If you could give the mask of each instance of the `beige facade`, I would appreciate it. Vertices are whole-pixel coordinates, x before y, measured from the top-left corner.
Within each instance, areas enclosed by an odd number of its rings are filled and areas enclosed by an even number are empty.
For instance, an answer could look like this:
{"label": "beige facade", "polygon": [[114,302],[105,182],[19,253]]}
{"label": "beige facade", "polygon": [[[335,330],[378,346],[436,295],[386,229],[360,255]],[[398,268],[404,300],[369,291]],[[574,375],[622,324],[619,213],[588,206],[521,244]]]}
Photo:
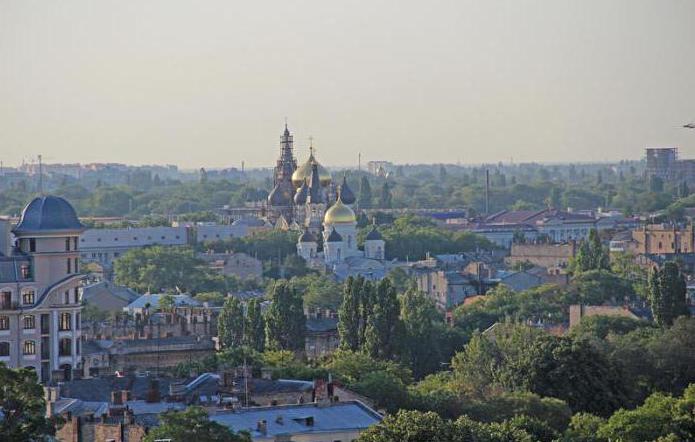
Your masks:
{"label": "beige facade", "polygon": [[572,258],[576,255],[577,249],[577,245],[574,241],[562,244],[512,244],[511,249],[510,256],[506,261],[511,265],[527,262],[539,267],[548,268],[566,268]]}
{"label": "beige facade", "polygon": [[644,254],[653,254],[657,255],[666,254],[670,254],[691,253],[695,252],[695,235],[692,225],[682,228],[673,225],[659,224],[652,224],[636,229],[632,233],[632,241],[628,247],[630,251],[637,255]]}

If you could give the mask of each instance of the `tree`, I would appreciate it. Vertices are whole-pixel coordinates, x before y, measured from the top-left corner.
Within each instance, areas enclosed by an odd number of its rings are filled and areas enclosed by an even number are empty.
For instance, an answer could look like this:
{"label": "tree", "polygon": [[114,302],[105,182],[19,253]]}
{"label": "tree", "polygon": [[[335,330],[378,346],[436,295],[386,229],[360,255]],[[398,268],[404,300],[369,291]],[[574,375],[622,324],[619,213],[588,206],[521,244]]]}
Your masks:
{"label": "tree", "polygon": [[251,439],[248,433],[235,433],[227,427],[216,422],[210,421],[207,412],[204,408],[197,406],[192,406],[183,411],[168,411],[159,415],[160,425],[154,428],[147,434],[143,440],[145,442],[153,442],[159,440],[170,440],[173,442],[188,442],[196,440],[210,442],[250,442]]}
{"label": "tree", "polygon": [[28,368],[10,369],[0,362],[0,408],[2,412],[0,419],[0,439],[9,441],[28,442],[50,440],[55,433],[55,425],[60,422],[45,418],[46,407],[41,385],[37,383],[36,373]]}
{"label": "tree", "polygon": [[400,317],[403,322],[404,335],[402,349],[402,358],[411,368],[416,378],[419,378],[438,369],[441,361],[435,337],[439,328],[435,326],[443,321],[433,302],[422,293],[411,289],[402,295],[400,299],[401,305]]}
{"label": "tree", "polygon": [[246,326],[244,340],[244,344],[254,350],[260,352],[264,351],[265,343],[265,325],[261,307],[261,300],[257,298],[253,298],[247,302]]}
{"label": "tree", "polygon": [[361,315],[360,312],[360,304],[357,291],[355,286],[359,283],[353,277],[349,277],[344,284],[343,293],[343,300],[338,311],[338,330],[340,338],[340,349],[357,351],[360,345],[359,332]]}
{"label": "tree", "polygon": [[584,272],[592,270],[609,270],[609,256],[607,251],[602,245],[597,229],[591,229],[588,240],[582,240],[578,251],[574,261],[574,268],[575,272]]}
{"label": "tree", "polygon": [[686,293],[686,284],[685,279],[678,266],[675,262],[666,262],[661,270],[657,269],[651,273],[648,284],[648,299],[650,303],[655,322],[661,326],[670,326],[676,317],[687,314]]}
{"label": "tree", "polygon": [[357,204],[360,209],[368,209],[372,207],[372,198],[371,187],[368,179],[366,176],[362,176],[360,183],[359,195],[357,200]]}
{"label": "tree", "polygon": [[402,325],[399,316],[400,306],[396,292],[392,286],[389,279],[385,278],[377,284],[375,292],[374,306],[370,316],[366,318],[365,340],[363,347],[366,352],[371,356],[376,358],[389,359],[395,356],[402,333]]}
{"label": "tree", "polygon": [[305,326],[306,320],[304,313],[302,297],[295,291],[287,281],[281,280],[274,283],[270,290],[269,297],[271,304],[266,311],[265,320],[266,324],[265,331],[267,348],[277,350],[288,350],[299,351],[304,349]]}
{"label": "tree", "polygon": [[388,209],[392,207],[392,197],[390,189],[388,182],[385,181],[382,186],[379,201],[379,207],[384,209]]}
{"label": "tree", "polygon": [[416,411],[399,410],[398,413],[386,416],[383,421],[376,425],[370,427],[360,435],[357,442],[452,442],[457,440],[454,435],[454,429],[450,422],[443,420],[440,416],[435,413],[431,412],[424,413]]}
{"label": "tree", "polygon": [[243,344],[245,323],[244,310],[240,300],[232,296],[228,296],[225,301],[222,309],[218,317],[218,335],[222,348],[236,347]]}
{"label": "tree", "polygon": [[649,190],[654,193],[663,192],[664,188],[664,182],[662,178],[658,176],[654,175],[652,175],[649,179]]}

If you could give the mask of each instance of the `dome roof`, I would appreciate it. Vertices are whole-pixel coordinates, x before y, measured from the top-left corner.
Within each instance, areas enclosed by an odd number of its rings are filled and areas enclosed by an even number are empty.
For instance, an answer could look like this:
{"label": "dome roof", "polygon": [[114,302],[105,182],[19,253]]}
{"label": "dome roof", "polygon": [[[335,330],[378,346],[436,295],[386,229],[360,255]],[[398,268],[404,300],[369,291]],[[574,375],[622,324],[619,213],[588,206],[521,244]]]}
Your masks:
{"label": "dome roof", "polygon": [[63,198],[55,196],[42,196],[33,199],[22,211],[21,219],[13,231],[17,235],[36,233],[63,232],[79,232],[84,230],[85,228],[79,220],[75,210],[69,202]]}
{"label": "dome roof", "polygon": [[302,183],[310,179],[312,172],[312,163],[317,165],[321,186],[326,186],[330,184],[332,179],[330,174],[327,169],[318,163],[315,158],[312,152],[306,162],[296,169],[292,176],[292,182],[295,187],[300,187]]}
{"label": "dome roof", "polygon": [[309,230],[305,229],[301,236],[299,238],[299,243],[317,242],[316,238]]}
{"label": "dome roof", "polygon": [[333,228],[326,241],[329,242],[342,242],[343,240],[341,235]]}
{"label": "dome roof", "polygon": [[337,224],[342,224],[355,223],[356,219],[354,211],[349,207],[344,204],[340,195],[334,205],[329,208],[326,212],[324,218],[324,224],[330,225]]}
{"label": "dome roof", "polygon": [[309,188],[308,187],[305,180],[302,184],[297,190],[295,194],[294,199],[295,204],[300,205],[302,205],[306,203]]}
{"label": "dome roof", "polygon": [[268,201],[271,206],[288,206],[292,200],[292,190],[285,185],[281,182],[275,186],[271,192],[268,197]]}
{"label": "dome roof", "polygon": [[373,226],[372,228],[365,238],[366,241],[375,240],[381,240],[383,239],[380,233],[376,227],[377,226]]}
{"label": "dome roof", "polygon": [[340,194],[342,201],[346,204],[350,205],[355,203],[356,199],[354,194],[347,184],[347,180],[344,174],[342,183],[340,186]]}

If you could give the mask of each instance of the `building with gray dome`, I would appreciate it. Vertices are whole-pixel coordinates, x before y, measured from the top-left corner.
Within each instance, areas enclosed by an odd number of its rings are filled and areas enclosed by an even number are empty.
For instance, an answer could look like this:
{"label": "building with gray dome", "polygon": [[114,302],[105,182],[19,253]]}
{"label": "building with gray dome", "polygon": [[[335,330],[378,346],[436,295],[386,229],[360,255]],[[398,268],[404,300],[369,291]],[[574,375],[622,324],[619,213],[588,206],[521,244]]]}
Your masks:
{"label": "building with gray dome", "polygon": [[81,365],[80,338],[80,319],[81,303],[80,284],[83,276],[80,272],[79,251],[79,235],[84,229],[73,207],[65,199],[54,196],[42,196],[34,199],[25,207],[17,225],[13,229],[8,219],[0,219],[0,361],[12,368],[29,367],[35,370],[41,382],[46,383],[55,380],[70,379],[74,370]]}

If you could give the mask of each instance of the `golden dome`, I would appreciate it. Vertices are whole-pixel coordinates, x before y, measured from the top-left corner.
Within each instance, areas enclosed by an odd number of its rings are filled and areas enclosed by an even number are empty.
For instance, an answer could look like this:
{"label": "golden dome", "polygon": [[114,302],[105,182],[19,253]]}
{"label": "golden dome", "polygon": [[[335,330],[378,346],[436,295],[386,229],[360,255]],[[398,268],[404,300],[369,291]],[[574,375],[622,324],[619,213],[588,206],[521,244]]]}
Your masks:
{"label": "golden dome", "polygon": [[354,223],[356,222],[356,217],[354,211],[349,207],[345,205],[339,197],[335,204],[328,209],[325,214],[324,219],[324,224],[327,225],[341,224]]}
{"label": "golden dome", "polygon": [[305,181],[308,182],[312,173],[312,165],[315,161],[318,167],[319,178],[321,186],[328,186],[331,182],[332,179],[330,174],[327,169],[318,163],[315,159],[312,152],[306,162],[296,169],[292,176],[292,182],[295,187],[296,188],[300,187]]}

